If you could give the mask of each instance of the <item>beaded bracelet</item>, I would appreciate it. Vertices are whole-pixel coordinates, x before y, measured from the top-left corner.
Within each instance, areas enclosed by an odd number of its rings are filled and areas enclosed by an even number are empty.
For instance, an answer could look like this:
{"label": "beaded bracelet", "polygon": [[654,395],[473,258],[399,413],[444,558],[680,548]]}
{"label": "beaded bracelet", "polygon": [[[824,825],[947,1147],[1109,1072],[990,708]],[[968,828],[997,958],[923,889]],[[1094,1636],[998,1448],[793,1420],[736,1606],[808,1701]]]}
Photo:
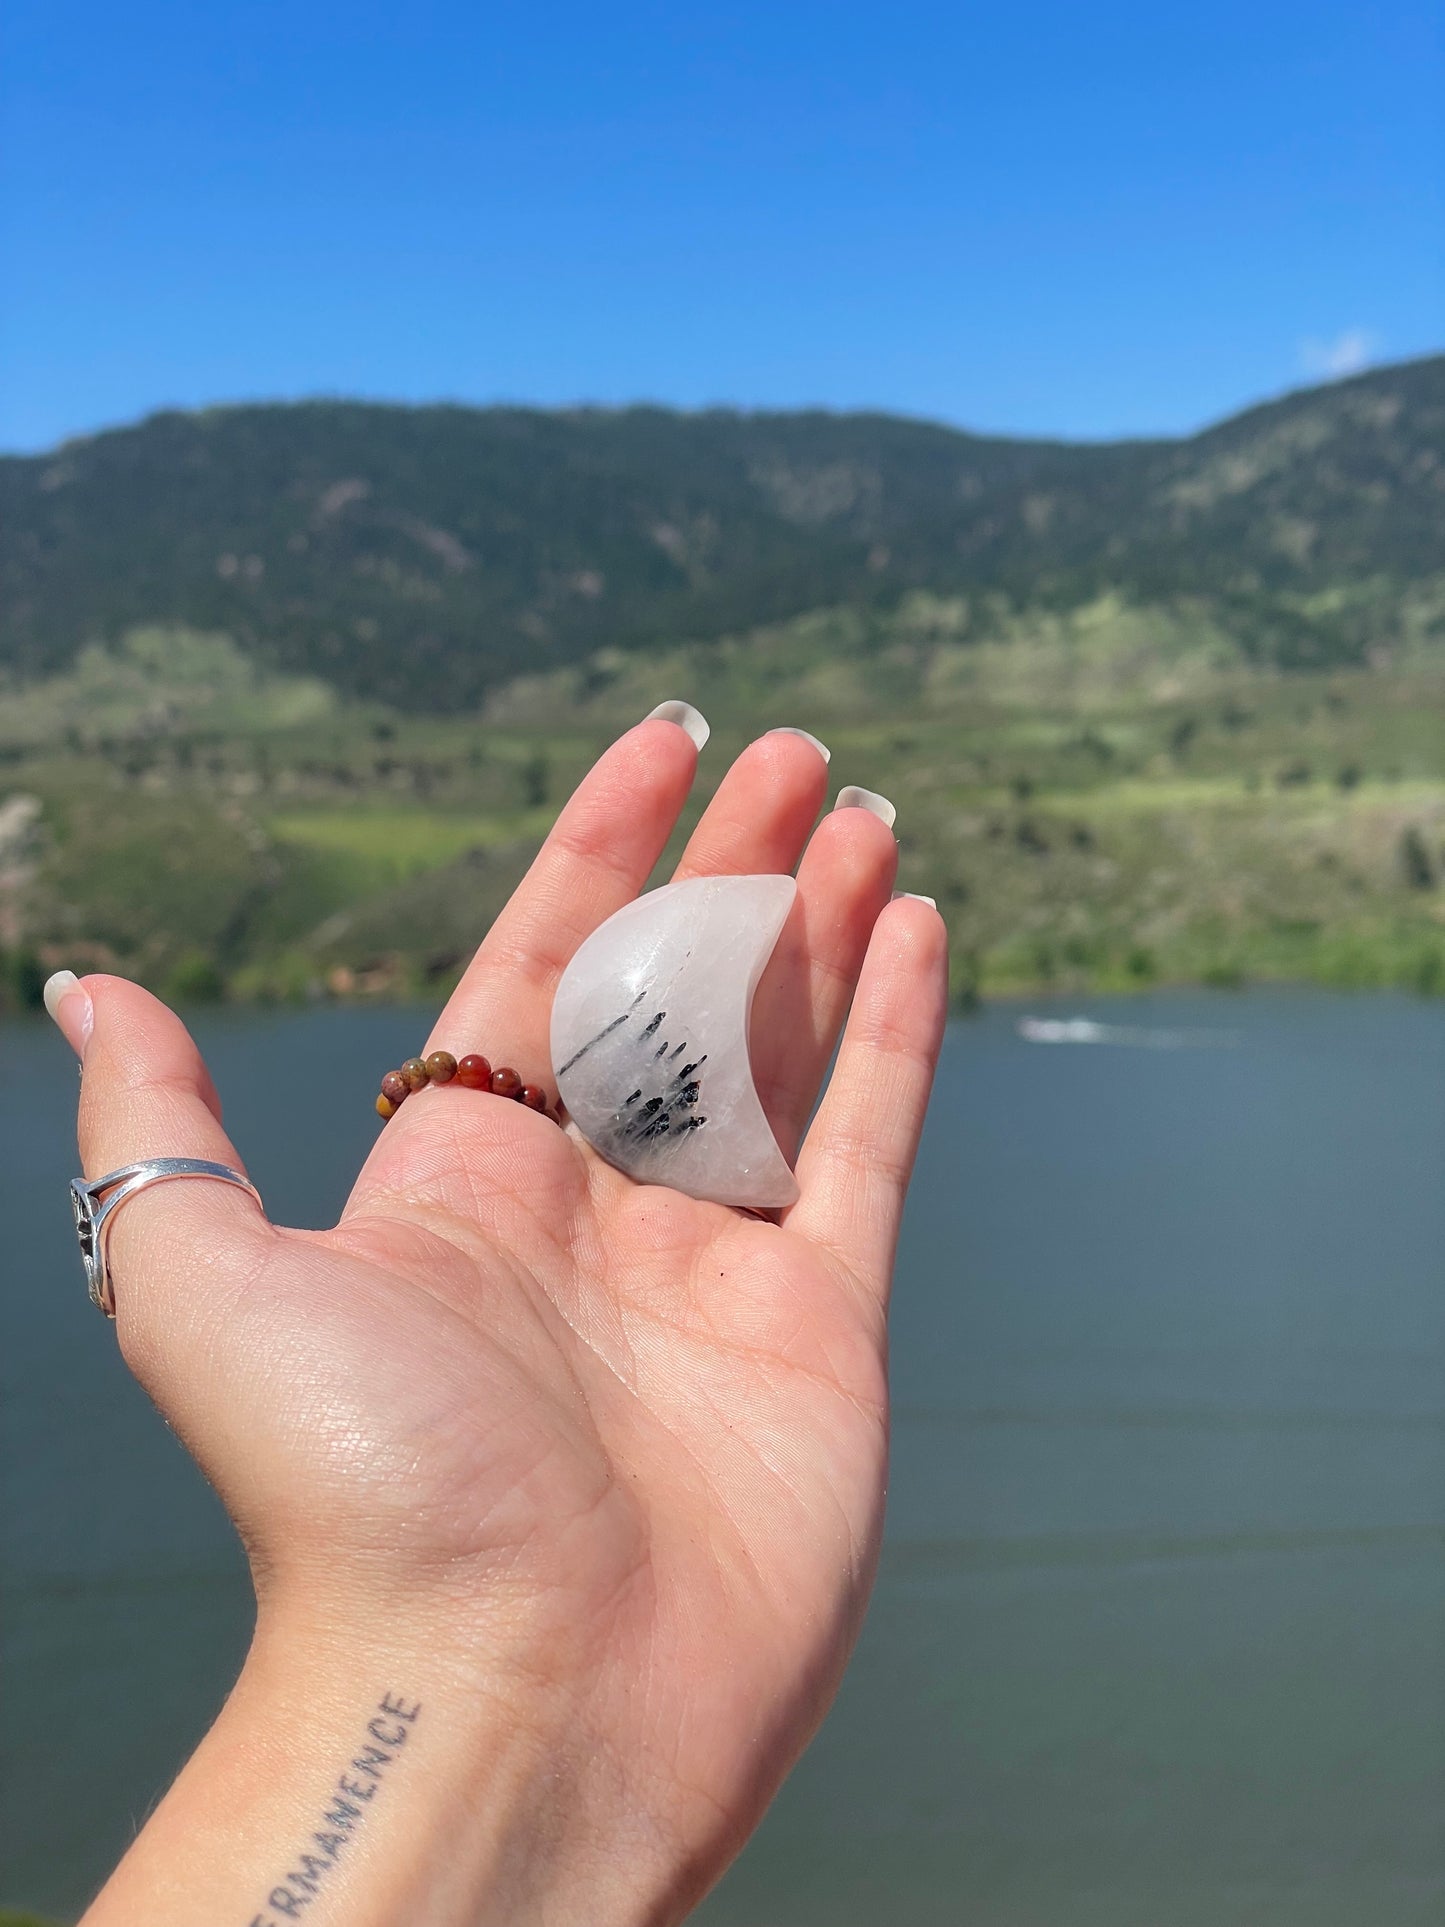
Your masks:
{"label": "beaded bracelet", "polygon": [[559,1112],[549,1106],[546,1093],[540,1086],[524,1083],[517,1070],[505,1066],[493,1069],[486,1058],[472,1052],[458,1059],[449,1052],[437,1049],[424,1058],[413,1057],[383,1077],[375,1109],[384,1122],[394,1116],[407,1097],[431,1084],[442,1085],[455,1081],[466,1088],[484,1091],[519,1102],[561,1124]]}

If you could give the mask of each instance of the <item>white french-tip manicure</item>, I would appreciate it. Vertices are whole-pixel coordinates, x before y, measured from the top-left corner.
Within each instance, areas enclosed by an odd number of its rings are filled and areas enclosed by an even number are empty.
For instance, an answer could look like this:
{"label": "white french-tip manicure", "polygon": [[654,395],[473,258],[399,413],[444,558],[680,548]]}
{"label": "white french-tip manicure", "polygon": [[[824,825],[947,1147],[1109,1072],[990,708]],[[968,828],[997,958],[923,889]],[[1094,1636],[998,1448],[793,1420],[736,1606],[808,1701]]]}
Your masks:
{"label": "white french-tip manicure", "polygon": [[814,735],[804,729],[788,726],[779,726],[768,733],[786,734],[798,737],[813,747],[827,764],[831,759],[831,752],[827,746]]}
{"label": "white french-tip manicure", "polygon": [[936,910],[937,906],[936,901],[933,897],[919,893],[898,891],[893,893],[893,901],[903,900],[920,902]]}
{"label": "white french-tip manicure", "polygon": [[834,805],[834,809],[862,808],[872,813],[890,828],[895,824],[896,810],[892,802],[884,796],[858,786],[846,786],[839,791]]}
{"label": "white french-tip manicure", "polygon": [[78,977],[72,970],[60,970],[51,975],[43,987],[43,999],[46,1010],[53,1020],[58,1020],[58,1013],[61,1002],[72,989],[78,985]]}
{"label": "white french-tip manicure", "polygon": [[89,995],[80,985],[75,973],[67,969],[52,974],[43,987],[43,1000],[47,1011],[78,1055],[83,1058],[93,1025],[93,1009]]}
{"label": "white french-tip manicure", "polygon": [[675,699],[661,702],[643,720],[664,720],[680,726],[688,735],[700,753],[710,737],[710,726],[699,710],[685,701]]}

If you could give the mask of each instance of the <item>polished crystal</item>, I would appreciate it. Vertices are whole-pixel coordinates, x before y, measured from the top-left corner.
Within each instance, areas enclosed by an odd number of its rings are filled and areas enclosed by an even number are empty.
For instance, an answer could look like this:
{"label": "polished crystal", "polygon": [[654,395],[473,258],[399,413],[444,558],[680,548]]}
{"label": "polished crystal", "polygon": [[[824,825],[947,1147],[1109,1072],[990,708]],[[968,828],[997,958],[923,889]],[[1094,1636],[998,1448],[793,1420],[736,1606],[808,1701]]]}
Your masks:
{"label": "polished crystal", "polygon": [[649,893],[621,909],[582,944],[560,981],[552,1013],[551,1048],[560,1094],[573,1122],[601,1156],[636,1179],[672,1186],[695,1198],[755,1208],[786,1206],[798,1197],[796,1182],[773,1136],[753,1081],[747,1040],[753,994],[794,901],[797,886],[789,875],[691,878]]}

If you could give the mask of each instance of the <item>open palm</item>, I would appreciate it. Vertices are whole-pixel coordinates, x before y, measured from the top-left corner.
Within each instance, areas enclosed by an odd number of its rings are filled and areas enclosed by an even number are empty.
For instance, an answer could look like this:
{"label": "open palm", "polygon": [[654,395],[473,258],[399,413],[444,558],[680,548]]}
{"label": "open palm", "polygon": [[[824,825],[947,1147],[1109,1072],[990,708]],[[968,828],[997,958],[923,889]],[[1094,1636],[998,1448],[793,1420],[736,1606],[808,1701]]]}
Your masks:
{"label": "open palm", "polygon": [[[818,816],[828,772],[808,739],[775,731],[739,757],[698,826],[678,875],[798,870],[799,898],[756,999],[751,1053],[769,1119],[790,1156],[801,1137],[799,1202],[776,1223],[622,1177],[570,1132],[522,1106],[453,1085],[419,1092],[382,1131],[337,1228],[319,1233],[271,1228],[240,1193],[194,1182],[159,1187],[118,1215],[110,1248],[126,1358],[221,1491],[250,1551],[260,1597],[323,1616],[345,1598],[424,1626],[449,1667],[535,1683],[567,1709],[569,1799],[581,1810],[625,1797],[639,1851],[687,1868],[675,1897],[682,1906],[724,1866],[825,1710],[858,1625],[877,1553],[886,1462],[886,1295],[897,1225],[942,1027],[943,926],[926,903],[890,900],[897,849],[890,830],[863,807]],[[551,990],[577,944],[645,883],[685,801],[697,754],[681,727],[654,719],[629,732],[589,774],[442,1015],[428,1047],[482,1052],[547,1085]],[[80,1134],[88,1174],[162,1153],[237,1161],[196,1048],[175,1018],[134,986],[94,977]],[[823,1105],[802,1138],[851,1001],[852,1012]]]}

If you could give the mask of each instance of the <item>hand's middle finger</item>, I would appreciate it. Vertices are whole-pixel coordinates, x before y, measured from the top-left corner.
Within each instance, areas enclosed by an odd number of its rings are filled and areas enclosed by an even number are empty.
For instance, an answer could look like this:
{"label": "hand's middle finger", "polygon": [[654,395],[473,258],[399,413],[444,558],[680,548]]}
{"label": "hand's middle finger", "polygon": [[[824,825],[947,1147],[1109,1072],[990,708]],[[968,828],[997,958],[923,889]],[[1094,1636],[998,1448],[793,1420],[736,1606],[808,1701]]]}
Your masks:
{"label": "hand's middle finger", "polygon": [[735,760],[702,815],[680,859],[673,881],[702,876],[792,873],[819,813],[827,788],[827,760],[816,740],[791,729],[775,729],[754,741]]}
{"label": "hand's middle finger", "polygon": [[679,863],[676,876],[786,872],[798,865],[798,897],[758,988],[750,1029],[754,1078],[768,1118],[786,1154],[791,1155],[803,1131],[843,1024],[876,918],[889,899],[897,867],[897,843],[888,825],[867,806],[838,808],[813,829],[827,786],[827,758],[815,740],[796,731],[776,729],[754,742],[735,762],[702,818]]}

